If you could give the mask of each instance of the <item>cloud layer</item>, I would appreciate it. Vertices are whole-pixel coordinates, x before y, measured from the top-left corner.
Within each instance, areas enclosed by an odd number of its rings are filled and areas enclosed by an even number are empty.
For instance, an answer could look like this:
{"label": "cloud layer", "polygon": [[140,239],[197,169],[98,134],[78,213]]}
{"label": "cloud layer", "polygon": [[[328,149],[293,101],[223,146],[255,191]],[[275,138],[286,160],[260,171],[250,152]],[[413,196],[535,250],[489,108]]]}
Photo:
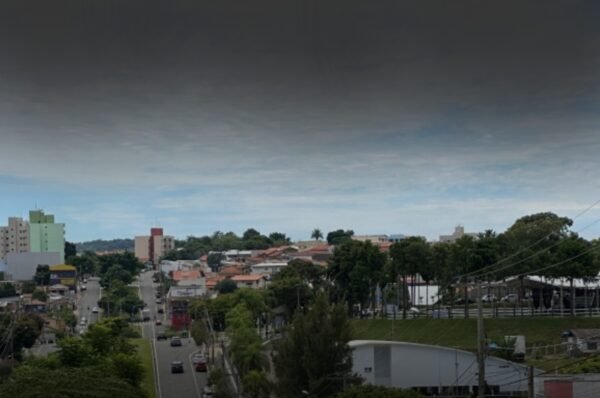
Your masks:
{"label": "cloud layer", "polygon": [[[7,1],[0,6],[0,180],[0,219],[38,204],[68,223],[69,240],[138,235],[157,223],[179,236],[225,230],[240,232],[251,225],[266,232],[277,230],[305,239],[313,228],[352,228],[358,233],[408,233],[436,237],[462,222],[468,230],[504,229],[519,216],[537,211],[554,211],[570,217],[600,197],[597,181],[600,118],[600,57],[599,6],[582,1],[539,8],[533,1],[481,6],[478,2],[401,2],[330,1],[191,2],[182,0],[173,2],[107,1],[95,3]],[[585,232],[589,238],[600,233],[592,228]],[[594,219],[591,211],[581,221]]]}

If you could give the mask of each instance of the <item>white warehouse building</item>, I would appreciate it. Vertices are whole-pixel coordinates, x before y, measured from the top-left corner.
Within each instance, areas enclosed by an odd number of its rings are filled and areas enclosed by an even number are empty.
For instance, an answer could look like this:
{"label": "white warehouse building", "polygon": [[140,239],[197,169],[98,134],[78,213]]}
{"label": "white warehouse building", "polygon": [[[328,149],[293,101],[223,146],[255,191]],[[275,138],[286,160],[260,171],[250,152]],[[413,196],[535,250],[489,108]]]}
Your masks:
{"label": "white warehouse building", "polygon": [[[365,383],[389,387],[417,389],[427,395],[436,395],[448,393],[467,394],[477,390],[478,380],[478,367],[476,354],[470,352],[447,347],[401,342],[365,340],[356,340],[348,343],[353,350],[353,372],[364,378]],[[527,391],[527,367],[495,357],[487,357],[485,361],[486,381],[489,389],[495,394],[521,391]]]}

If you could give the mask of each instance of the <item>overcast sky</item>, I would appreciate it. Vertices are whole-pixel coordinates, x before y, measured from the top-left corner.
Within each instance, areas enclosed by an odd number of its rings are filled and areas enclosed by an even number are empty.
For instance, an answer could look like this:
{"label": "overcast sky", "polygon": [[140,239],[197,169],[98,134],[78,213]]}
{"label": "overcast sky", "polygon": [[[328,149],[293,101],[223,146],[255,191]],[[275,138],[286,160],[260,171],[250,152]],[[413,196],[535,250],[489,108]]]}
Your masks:
{"label": "overcast sky", "polygon": [[[467,231],[504,230],[520,216],[546,210],[572,217],[600,198],[599,173],[600,124],[600,2],[469,1],[243,1],[161,1],[153,0],[51,1],[3,0],[0,4],[0,225],[10,216],[22,216],[37,205],[67,224],[67,240],[80,241],[98,238],[134,237],[159,224],[176,236],[209,234],[216,230],[240,232],[251,226],[262,232],[282,231],[296,239],[308,239],[312,229],[352,228],[356,233],[404,233],[436,238],[462,223]],[[600,210],[593,209],[576,220],[575,231],[600,217]],[[587,238],[600,236],[600,224],[582,231]]]}

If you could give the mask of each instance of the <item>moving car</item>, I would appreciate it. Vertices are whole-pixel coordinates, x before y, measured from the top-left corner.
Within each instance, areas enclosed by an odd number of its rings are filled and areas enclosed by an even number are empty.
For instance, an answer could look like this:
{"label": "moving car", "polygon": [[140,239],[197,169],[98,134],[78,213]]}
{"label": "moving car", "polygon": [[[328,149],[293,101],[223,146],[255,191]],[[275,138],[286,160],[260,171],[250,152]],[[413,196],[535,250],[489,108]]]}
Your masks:
{"label": "moving car", "polygon": [[81,285],[81,286],[80,290],[83,291],[87,290],[87,288],[86,284],[85,284]]}
{"label": "moving car", "polygon": [[160,298],[156,300],[156,304],[162,304],[162,300]]}
{"label": "moving car", "polygon": [[157,312],[160,314],[163,314],[164,313],[164,309],[162,307],[160,308],[159,308]]}
{"label": "moving car", "polygon": [[183,361],[173,361],[171,364],[171,373],[184,373]]}
{"label": "moving car", "polygon": [[192,358],[192,363],[195,364],[202,362],[206,362],[206,357],[201,353],[196,353]]}
{"label": "moving car", "polygon": [[177,337],[172,337],[170,342],[170,346],[173,347],[178,346],[182,346],[182,343],[181,338]]}
{"label": "moving car", "polygon": [[156,340],[167,340],[167,337],[165,333],[163,332],[157,332],[156,336]]}
{"label": "moving car", "polygon": [[92,313],[97,314],[99,312],[99,308],[96,306],[95,305],[92,309]]}

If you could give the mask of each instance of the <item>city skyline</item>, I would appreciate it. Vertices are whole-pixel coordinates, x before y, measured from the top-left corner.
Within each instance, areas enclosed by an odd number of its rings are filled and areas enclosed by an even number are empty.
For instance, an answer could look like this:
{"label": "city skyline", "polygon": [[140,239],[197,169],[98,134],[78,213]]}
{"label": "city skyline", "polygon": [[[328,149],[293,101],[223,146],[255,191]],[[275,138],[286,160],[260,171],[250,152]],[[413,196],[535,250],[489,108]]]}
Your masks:
{"label": "city skyline", "polygon": [[[261,1],[248,4],[175,1],[167,7],[159,2],[104,2],[91,7],[60,0],[49,4],[39,1],[4,2],[0,10],[0,112],[0,220],[22,215],[39,206],[66,224],[66,239],[79,242],[95,239],[131,238],[159,225],[176,238],[230,230],[240,234],[250,226],[264,233],[281,231],[296,240],[308,239],[312,230],[353,229],[356,234],[395,233],[424,236],[433,241],[462,223],[468,231],[505,230],[520,216],[548,211],[572,218],[600,198],[597,181],[600,117],[600,5],[577,1],[541,8],[534,2],[493,4],[461,3],[382,2],[377,5],[354,1],[319,3],[315,1],[291,2]],[[600,217],[596,207],[575,221],[575,232]],[[588,239],[600,236],[597,223],[581,234]],[[34,3],[38,12],[27,12]],[[237,13],[226,9],[235,4]]]}

